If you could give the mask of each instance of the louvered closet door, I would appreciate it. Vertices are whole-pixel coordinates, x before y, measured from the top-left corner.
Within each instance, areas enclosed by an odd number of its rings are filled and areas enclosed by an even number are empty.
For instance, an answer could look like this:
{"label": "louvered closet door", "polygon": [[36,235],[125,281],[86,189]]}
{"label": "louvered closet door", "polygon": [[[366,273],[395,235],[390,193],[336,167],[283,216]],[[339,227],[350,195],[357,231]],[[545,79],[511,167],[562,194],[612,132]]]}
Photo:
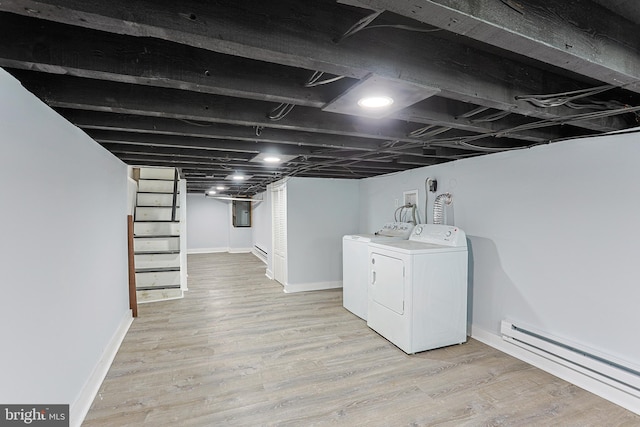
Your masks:
{"label": "louvered closet door", "polygon": [[273,255],[273,269],[274,279],[285,286],[287,279],[287,231],[286,226],[287,222],[286,213],[286,182],[272,188],[272,203]]}

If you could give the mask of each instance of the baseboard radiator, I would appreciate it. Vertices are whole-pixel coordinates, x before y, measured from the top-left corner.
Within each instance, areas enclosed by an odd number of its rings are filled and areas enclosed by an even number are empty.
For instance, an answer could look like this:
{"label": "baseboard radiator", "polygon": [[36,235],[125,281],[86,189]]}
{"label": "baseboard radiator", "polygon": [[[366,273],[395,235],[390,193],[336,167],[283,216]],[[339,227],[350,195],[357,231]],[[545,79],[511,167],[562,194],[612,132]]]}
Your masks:
{"label": "baseboard radiator", "polygon": [[268,255],[267,252],[258,246],[256,245],[254,245],[253,251],[254,255],[258,257],[260,259],[265,263],[267,263],[268,259]]}
{"label": "baseboard radiator", "polygon": [[559,364],[574,370],[634,396],[640,398],[640,370],[629,366],[623,362],[611,360],[612,358],[598,354],[594,351],[585,351],[572,344],[562,342],[558,338],[506,321],[502,321],[501,332],[503,340]]}

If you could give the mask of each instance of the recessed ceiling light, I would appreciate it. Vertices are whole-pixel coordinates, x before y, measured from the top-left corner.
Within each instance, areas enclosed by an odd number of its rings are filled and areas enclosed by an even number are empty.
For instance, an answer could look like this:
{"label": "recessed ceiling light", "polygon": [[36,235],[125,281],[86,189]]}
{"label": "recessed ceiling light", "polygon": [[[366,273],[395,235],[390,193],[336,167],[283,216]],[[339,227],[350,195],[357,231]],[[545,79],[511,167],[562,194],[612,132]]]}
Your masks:
{"label": "recessed ceiling light", "polygon": [[[252,175],[249,175],[238,172],[236,172],[225,177],[226,182],[227,181],[233,181],[237,183],[241,182],[246,181],[252,178]],[[226,190],[230,187],[225,187],[225,191]]]}
{"label": "recessed ceiling light", "polygon": [[289,162],[300,156],[296,154],[286,154],[275,152],[268,152],[266,153],[259,153],[249,160],[252,162],[268,163],[274,166],[278,166],[283,163]]}
{"label": "recessed ceiling light", "polygon": [[387,96],[366,96],[368,97],[361,98],[358,102],[359,107],[374,109],[384,108],[389,106],[393,104],[393,99]]}
{"label": "recessed ceiling light", "polygon": [[215,195],[216,193],[217,192],[213,190],[209,190],[208,193],[210,195]]}
{"label": "recessed ceiling light", "polygon": [[[387,117],[401,110],[438,93],[440,89],[410,83],[390,78],[383,77],[372,74],[362,79],[324,106],[321,110],[334,113],[347,114],[378,119]],[[369,99],[374,97],[379,99]]]}
{"label": "recessed ceiling light", "polygon": [[224,190],[227,189],[223,186],[218,186],[217,185],[216,190]]}

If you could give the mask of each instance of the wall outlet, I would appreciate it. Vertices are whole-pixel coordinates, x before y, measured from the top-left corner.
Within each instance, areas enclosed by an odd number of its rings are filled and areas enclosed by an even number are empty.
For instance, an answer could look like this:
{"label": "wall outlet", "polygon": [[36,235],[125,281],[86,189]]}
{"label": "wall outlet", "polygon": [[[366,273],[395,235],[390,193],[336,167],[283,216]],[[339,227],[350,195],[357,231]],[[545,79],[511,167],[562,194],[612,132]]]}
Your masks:
{"label": "wall outlet", "polygon": [[407,205],[409,204],[413,205],[418,206],[418,190],[416,189],[417,190],[412,190],[403,192],[403,205]]}

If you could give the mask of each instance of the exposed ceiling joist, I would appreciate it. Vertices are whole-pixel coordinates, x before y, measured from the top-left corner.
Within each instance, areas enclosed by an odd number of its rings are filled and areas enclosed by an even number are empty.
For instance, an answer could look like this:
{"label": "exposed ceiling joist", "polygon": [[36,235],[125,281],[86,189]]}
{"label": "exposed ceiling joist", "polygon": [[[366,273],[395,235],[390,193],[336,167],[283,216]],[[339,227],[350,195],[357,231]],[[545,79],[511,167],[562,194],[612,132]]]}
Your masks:
{"label": "exposed ceiling joist", "polygon": [[[624,0],[579,0],[568,2],[493,0],[456,1],[452,0],[337,0],[257,2],[248,0],[219,0],[215,2],[154,0],[100,2],[93,0],[3,0],[0,4],[0,66],[7,68],[24,86],[128,164],[179,167],[190,191],[203,191],[233,171],[246,170],[252,178],[228,188],[235,194],[252,195],[283,176],[360,178],[566,139],[626,129],[640,124],[640,41],[635,35],[639,33],[640,7]],[[354,107],[361,89],[393,92],[395,107],[374,113]],[[258,162],[267,152],[282,155],[284,160],[273,166]]]}
{"label": "exposed ceiling joist", "polygon": [[[0,9],[28,16],[36,14],[49,20],[132,36],[152,37],[218,52],[282,65],[295,66],[361,79],[372,73],[389,78],[400,77],[414,83],[437,87],[450,98],[508,111],[517,110],[519,114],[541,118],[557,117],[563,114],[562,107],[543,110],[522,101],[516,101],[516,96],[559,92],[580,87],[564,77],[529,67],[525,73],[521,64],[447,39],[438,38],[427,33],[419,34],[420,42],[416,43],[416,35],[403,32],[385,33],[384,42],[365,32],[336,45],[336,27],[343,20],[345,31],[358,15],[345,13],[340,16],[331,15],[331,2],[301,3],[292,0],[258,5],[254,2],[234,2],[215,11],[194,0],[177,3],[164,2],[160,11],[157,2],[143,0],[132,4],[123,0],[114,0],[108,3],[77,0],[38,1],[4,0]],[[600,131],[610,131],[618,128],[613,122],[615,118],[580,123],[584,127]],[[313,17],[313,26],[306,22]]]}
{"label": "exposed ceiling joist", "polygon": [[[586,0],[551,2],[544,0],[529,0],[525,2],[512,0],[478,0],[468,1],[446,0],[364,0],[360,2],[374,8],[390,11],[464,36],[509,51],[576,73],[616,86],[622,86],[631,91],[640,92],[640,40],[637,36],[637,22],[628,21],[605,7],[605,2],[595,2]],[[633,18],[633,14],[638,14],[638,7],[634,8],[617,8],[632,14],[624,16]]]}

